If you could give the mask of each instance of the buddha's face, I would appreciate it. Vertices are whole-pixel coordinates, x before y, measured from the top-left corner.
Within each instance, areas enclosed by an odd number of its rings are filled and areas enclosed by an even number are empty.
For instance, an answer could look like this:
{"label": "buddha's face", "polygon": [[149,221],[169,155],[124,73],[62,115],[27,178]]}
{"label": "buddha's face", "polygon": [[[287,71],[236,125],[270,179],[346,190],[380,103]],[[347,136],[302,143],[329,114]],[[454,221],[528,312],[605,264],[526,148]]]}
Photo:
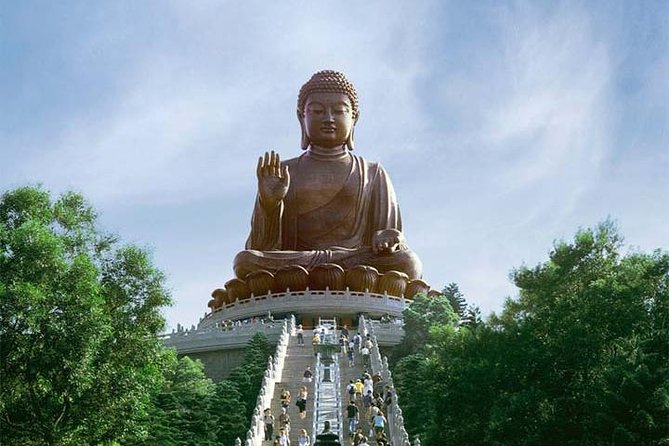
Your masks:
{"label": "buddha's face", "polygon": [[304,128],[312,144],[325,148],[332,148],[343,145],[349,136],[355,123],[351,101],[345,93],[324,93],[316,92],[309,95],[305,103],[303,119]]}

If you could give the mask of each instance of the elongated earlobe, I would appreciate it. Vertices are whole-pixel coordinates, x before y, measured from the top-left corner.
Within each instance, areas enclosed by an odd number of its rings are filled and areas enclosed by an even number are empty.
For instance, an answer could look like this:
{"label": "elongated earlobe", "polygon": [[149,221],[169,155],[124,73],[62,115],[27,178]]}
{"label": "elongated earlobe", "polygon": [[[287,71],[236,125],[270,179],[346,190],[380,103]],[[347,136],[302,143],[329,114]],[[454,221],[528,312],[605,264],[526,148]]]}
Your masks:
{"label": "elongated earlobe", "polygon": [[355,127],[352,127],[348,137],[345,143],[346,148],[349,150],[353,151],[354,149],[354,131]]}
{"label": "elongated earlobe", "polygon": [[303,120],[303,118],[299,110],[298,109],[297,114],[298,120],[300,124],[301,130],[301,146],[302,150],[307,150],[310,144],[310,141],[306,132]]}
{"label": "elongated earlobe", "polygon": [[354,149],[354,134],[355,126],[357,123],[358,118],[359,120],[359,110],[356,115],[349,135],[345,143],[346,148],[349,150],[353,151]]}
{"label": "elongated earlobe", "polygon": [[302,133],[301,142],[301,146],[302,150],[306,150],[309,148],[310,144],[310,140],[307,135],[305,131],[303,129]]}

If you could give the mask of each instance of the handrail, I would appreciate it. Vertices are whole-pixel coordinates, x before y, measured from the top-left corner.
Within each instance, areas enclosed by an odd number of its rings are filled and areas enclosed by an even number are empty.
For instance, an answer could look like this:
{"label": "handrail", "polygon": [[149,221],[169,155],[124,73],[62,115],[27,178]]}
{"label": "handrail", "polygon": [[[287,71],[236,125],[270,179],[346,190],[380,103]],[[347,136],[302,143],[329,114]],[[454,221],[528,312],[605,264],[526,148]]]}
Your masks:
{"label": "handrail", "polygon": [[194,326],[187,328],[177,323],[177,328],[169,332],[163,333],[157,336],[162,339],[180,338],[192,336],[200,336],[212,333],[224,333],[235,332],[233,333],[258,331],[258,329],[265,327],[274,327],[283,323],[285,320],[275,320],[267,321],[260,319],[256,321],[249,320],[241,321],[229,321],[229,323],[223,323],[204,326]]}
{"label": "handrail", "polygon": [[312,419],[312,430],[311,428],[312,435],[311,444],[315,444],[315,438],[317,434],[318,430],[318,417],[317,417],[319,401],[320,389],[321,374],[320,359],[320,353],[316,353],[314,381],[314,413]]}
{"label": "handrail", "polygon": [[289,320],[284,320],[282,331],[279,341],[276,348],[275,355],[268,358],[268,364],[264,374],[262,384],[259,393],[249,429],[246,436],[245,446],[262,446],[264,438],[264,431],[263,412],[265,408],[271,407],[271,403],[274,393],[276,383],[281,381],[282,374],[290,335],[295,332],[295,318],[292,314]]}
{"label": "handrail", "polygon": [[367,311],[372,311],[379,314],[387,313],[395,317],[401,317],[402,313],[406,307],[411,304],[412,299],[379,293],[360,292],[348,290],[341,291],[333,290],[307,290],[301,291],[295,291],[276,293],[258,296],[253,295],[246,299],[237,299],[216,309],[206,313],[200,322],[199,326],[210,326],[226,319],[236,320],[242,318],[262,317],[268,310],[275,314],[296,312],[318,314],[337,313],[343,308],[352,313]]}
{"label": "handrail", "polygon": [[272,343],[277,341],[282,331],[283,321],[278,321],[263,323],[254,323],[244,324],[240,326],[229,327],[225,329],[211,327],[186,330],[160,335],[160,338],[166,346],[175,348],[179,354],[191,353],[201,351],[218,350],[228,348],[243,348],[251,339],[257,333],[264,333]]}
{"label": "handrail", "polygon": [[342,402],[341,395],[342,395],[341,386],[341,374],[339,362],[339,355],[335,355],[335,368],[334,366],[335,373],[335,393],[337,400],[337,408],[339,431],[339,438],[342,445],[344,444],[344,426]]}
{"label": "handrail", "polygon": [[[330,374],[330,380],[326,384],[323,380],[324,374],[324,366],[320,352],[317,352],[316,357],[315,389],[314,394],[314,413],[312,425],[312,444],[315,444],[317,435],[322,424],[326,421],[330,422],[332,432],[336,432],[339,436],[340,443],[344,445],[343,430],[343,422],[341,402],[341,380],[338,354],[334,354],[332,364],[329,364]],[[332,328],[333,333],[331,339],[336,342],[337,338],[336,319],[327,320],[319,318],[317,327],[313,330],[319,330],[319,327],[327,326]]]}
{"label": "handrail", "polygon": [[370,353],[372,370],[373,374],[380,373],[385,383],[390,386],[392,394],[391,403],[387,408],[386,413],[388,424],[388,432],[392,445],[397,446],[411,446],[408,434],[404,426],[404,420],[401,407],[399,405],[399,397],[393,384],[392,373],[389,368],[387,357],[382,358],[378,347],[378,343],[374,331],[374,325],[363,316],[360,316],[360,324],[365,335],[369,334],[372,340],[372,350]]}

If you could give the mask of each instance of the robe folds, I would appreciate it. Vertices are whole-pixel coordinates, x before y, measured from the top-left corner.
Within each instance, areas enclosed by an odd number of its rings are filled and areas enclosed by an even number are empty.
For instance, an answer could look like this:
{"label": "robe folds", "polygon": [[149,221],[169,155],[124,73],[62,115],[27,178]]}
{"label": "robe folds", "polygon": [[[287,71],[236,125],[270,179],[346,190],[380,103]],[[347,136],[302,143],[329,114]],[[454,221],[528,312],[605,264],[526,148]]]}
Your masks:
{"label": "robe folds", "polygon": [[[395,192],[386,171],[380,164],[368,161],[347,151],[344,155],[330,161],[307,151],[299,157],[282,162],[289,169],[291,180],[287,195],[274,209],[266,209],[257,196],[252,218],[251,231],[246,244],[246,251],[241,252],[235,260],[235,271],[240,278],[252,270],[263,269],[274,271],[282,266],[296,264],[309,268],[322,263],[337,263],[346,268],[361,264],[375,266],[381,271],[393,269],[406,272],[413,278],[420,277],[422,267],[416,255],[407,249],[386,255],[373,253],[372,244],[375,232],[391,228],[402,232],[401,215]],[[337,163],[345,168],[327,169]]]}

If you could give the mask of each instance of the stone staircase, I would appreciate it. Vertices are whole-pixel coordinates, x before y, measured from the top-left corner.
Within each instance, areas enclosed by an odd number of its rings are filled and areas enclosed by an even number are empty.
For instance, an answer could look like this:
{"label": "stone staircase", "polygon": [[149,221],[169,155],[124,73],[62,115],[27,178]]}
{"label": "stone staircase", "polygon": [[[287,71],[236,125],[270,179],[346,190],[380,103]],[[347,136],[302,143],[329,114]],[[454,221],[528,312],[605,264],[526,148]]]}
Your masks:
{"label": "stone staircase", "polygon": [[[310,436],[312,435],[314,386],[314,382],[306,384],[302,382],[304,371],[309,364],[314,371],[315,358],[311,340],[313,332],[309,330],[304,330],[304,346],[298,345],[296,336],[291,336],[289,341],[284,365],[280,381],[276,383],[271,409],[276,421],[275,426],[275,437],[279,433],[278,421],[281,411],[281,394],[284,388],[290,392],[292,399],[287,411],[291,421],[289,437],[292,445],[297,445],[297,436],[301,429],[305,429]],[[307,386],[308,394],[305,419],[300,419],[298,408],[295,404],[299,390],[302,385]],[[263,445],[268,445],[272,442],[264,442]]]}
{"label": "stone staircase", "polygon": [[[346,389],[348,384],[351,380],[355,382],[358,379],[362,379],[365,370],[369,371],[371,376],[371,366],[363,367],[363,363],[362,355],[356,352],[354,359],[355,363],[353,367],[349,367],[346,354],[340,353],[340,365],[342,409],[344,413],[345,428],[344,437],[348,443],[349,438],[348,425],[348,420],[346,417],[346,410],[350,397]],[[358,427],[361,428],[364,435],[368,436],[370,429],[370,425],[369,420],[365,413],[365,410],[361,402],[358,404],[359,414],[359,422]],[[357,332],[353,329],[351,329],[351,337]]]}
{"label": "stone staircase", "polygon": [[[304,346],[298,345],[296,336],[291,336],[288,345],[284,365],[281,376],[281,381],[276,383],[271,405],[271,409],[276,421],[274,431],[276,436],[279,431],[279,416],[281,412],[281,394],[284,388],[290,391],[292,399],[290,405],[287,410],[291,420],[290,438],[291,444],[296,445],[298,432],[304,428],[312,439],[313,435],[314,395],[314,382],[306,384],[302,382],[303,373],[307,365],[310,365],[315,374],[315,362],[314,349],[311,343],[312,330],[304,330]],[[361,379],[365,371],[371,372],[371,365],[363,366],[362,356],[356,352],[354,367],[349,367],[346,354],[340,353],[339,359],[341,387],[341,402],[343,414],[344,426],[343,437],[346,445],[350,442],[345,408],[350,398],[346,388],[350,380]],[[304,385],[308,386],[308,396],[305,419],[300,419],[298,408],[295,404],[299,388]],[[360,402],[358,406],[360,417],[359,427],[365,436],[369,435],[371,424]],[[267,446],[272,443],[266,440],[262,445]],[[351,335],[356,334],[356,329],[351,328]]]}

